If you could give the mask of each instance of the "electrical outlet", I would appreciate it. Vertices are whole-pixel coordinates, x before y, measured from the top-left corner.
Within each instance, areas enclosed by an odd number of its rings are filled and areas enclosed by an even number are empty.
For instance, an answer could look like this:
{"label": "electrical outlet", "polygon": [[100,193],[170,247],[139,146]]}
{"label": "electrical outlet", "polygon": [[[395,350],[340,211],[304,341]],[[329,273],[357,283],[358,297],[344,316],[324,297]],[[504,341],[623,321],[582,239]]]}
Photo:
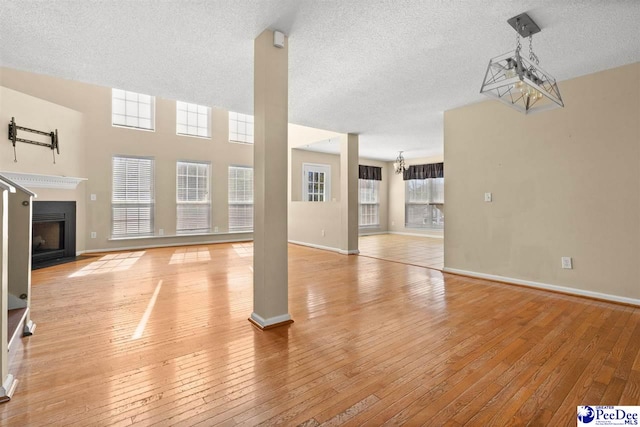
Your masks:
{"label": "electrical outlet", "polygon": [[91,194],[90,196],[90,200],[92,201],[96,201],[97,199],[97,195],[95,194]]}
{"label": "electrical outlet", "polygon": [[325,230],[323,229],[322,228],[321,233],[322,237],[325,237]]}
{"label": "electrical outlet", "polygon": [[572,258],[570,257],[562,257],[561,260],[561,265],[563,269],[572,269]]}
{"label": "electrical outlet", "polygon": [[94,231],[93,230],[90,234],[90,236],[93,240],[94,239],[97,237],[97,233]]}
{"label": "electrical outlet", "polygon": [[159,235],[162,236],[164,235],[164,229],[160,228],[158,232]]}
{"label": "electrical outlet", "polygon": [[492,193],[488,192],[487,191],[484,195],[484,201],[487,202],[492,202]]}
{"label": "electrical outlet", "polygon": [[214,228],[214,232],[217,233],[219,232],[219,229],[216,225]]}

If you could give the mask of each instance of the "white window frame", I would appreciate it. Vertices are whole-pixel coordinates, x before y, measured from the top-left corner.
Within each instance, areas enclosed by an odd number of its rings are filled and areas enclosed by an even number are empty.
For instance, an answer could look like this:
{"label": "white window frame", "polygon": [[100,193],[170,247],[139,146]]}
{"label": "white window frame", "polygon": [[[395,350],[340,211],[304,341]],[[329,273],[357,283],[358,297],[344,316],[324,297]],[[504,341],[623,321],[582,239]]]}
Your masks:
{"label": "white window frame", "polygon": [[150,95],[142,94],[135,92],[112,88],[112,126],[149,131],[155,131],[155,97]]}
{"label": "white window frame", "polygon": [[[428,178],[430,179],[405,180],[405,228],[427,229],[440,230],[444,229],[444,178]],[[410,221],[411,216],[415,215],[415,210],[422,210],[422,221]]]}
{"label": "white window frame", "polygon": [[[142,157],[116,155],[112,156],[112,180],[111,221],[112,237],[116,238],[121,237],[149,236],[154,234],[154,212],[155,208],[154,193],[154,159],[150,157]],[[118,171],[116,169],[117,163],[122,163],[119,168],[124,167],[124,176],[117,176]],[[140,175],[140,167],[146,164],[149,176]],[[127,220],[131,211],[138,219],[134,221]],[[139,219],[145,216],[145,211],[148,211],[148,221]],[[124,212],[125,220],[117,220]],[[137,229],[137,231],[128,231],[131,229]],[[122,226],[119,224],[124,224],[124,232]],[[141,227],[145,231],[140,231]]]}
{"label": "white window frame", "polygon": [[[253,231],[254,200],[253,183],[254,181],[253,168],[245,166],[232,166],[234,165],[228,167],[228,217],[229,219],[228,228],[230,232],[249,231]],[[249,193],[250,199],[245,193],[244,197],[238,197],[237,190],[235,196],[234,193],[233,188],[237,188],[237,182],[234,182],[238,172],[247,173],[247,171],[251,171],[251,187]],[[235,218],[234,211],[238,212],[244,210],[252,212],[250,216],[251,219],[250,224],[240,225],[236,225],[232,224],[233,218]]]}
{"label": "white window frame", "polygon": [[[327,164],[303,163],[302,168],[302,201],[321,202],[331,201],[331,166]],[[320,183],[320,177],[317,182],[311,181],[310,183],[309,177],[309,173],[316,174],[324,174],[324,182]],[[309,185],[311,184],[313,187],[316,183],[319,187],[317,193],[314,188],[310,195],[309,190]],[[313,200],[309,200],[310,197]]]}
{"label": "white window frame", "polygon": [[182,136],[186,136],[204,138],[210,139],[211,135],[211,119],[210,108],[206,106],[180,101],[176,101],[176,134]]}
{"label": "white window frame", "polygon": [[[378,228],[380,224],[379,205],[379,180],[371,180],[359,179],[359,228]],[[374,219],[372,221],[368,221],[369,217]],[[370,192],[366,190],[372,190]]]}
{"label": "white window frame", "polygon": [[[181,161],[176,161],[176,234],[206,234],[210,232],[211,228],[211,199],[210,195],[211,181],[211,166],[209,162],[195,161]],[[189,209],[194,211],[190,213],[198,218],[194,221],[200,225],[189,224],[189,219],[183,215],[187,214]],[[204,176],[199,173],[204,170],[204,175],[205,181],[203,185],[199,180]],[[181,165],[187,168],[186,174],[181,172]],[[183,184],[181,185],[181,177],[184,177]],[[195,175],[190,172],[195,172]]]}
{"label": "white window frame", "polygon": [[228,112],[229,118],[228,122],[229,126],[229,142],[252,144],[254,143],[254,116],[230,111]]}

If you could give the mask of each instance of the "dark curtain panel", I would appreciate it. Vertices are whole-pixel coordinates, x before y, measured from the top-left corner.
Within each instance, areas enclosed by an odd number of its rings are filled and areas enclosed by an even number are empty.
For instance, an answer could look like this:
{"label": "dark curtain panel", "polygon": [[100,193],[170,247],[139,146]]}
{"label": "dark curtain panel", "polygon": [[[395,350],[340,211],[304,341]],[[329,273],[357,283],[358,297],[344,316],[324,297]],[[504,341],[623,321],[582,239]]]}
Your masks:
{"label": "dark curtain panel", "polygon": [[440,178],[444,178],[444,163],[440,163],[426,164],[408,166],[410,167],[403,172],[403,179],[406,180],[419,179]]}
{"label": "dark curtain panel", "polygon": [[369,166],[363,165],[359,165],[359,179],[370,180],[375,180],[382,181],[381,167]]}

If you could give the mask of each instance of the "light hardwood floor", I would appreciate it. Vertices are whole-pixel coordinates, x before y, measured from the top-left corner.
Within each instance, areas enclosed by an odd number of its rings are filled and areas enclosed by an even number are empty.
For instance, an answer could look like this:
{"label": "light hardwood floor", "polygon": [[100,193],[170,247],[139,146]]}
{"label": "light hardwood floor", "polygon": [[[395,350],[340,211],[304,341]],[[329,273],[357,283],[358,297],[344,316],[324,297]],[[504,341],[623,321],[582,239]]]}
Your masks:
{"label": "light hardwood floor", "polygon": [[436,238],[389,234],[381,234],[377,235],[361,236],[359,240],[360,255],[386,260],[405,263],[414,265],[436,269],[441,271],[444,267],[444,240],[441,238]]}
{"label": "light hardwood floor", "polygon": [[[451,275],[430,269],[358,256],[346,256],[299,246],[290,246],[289,284],[290,312],[296,323],[264,332],[252,327],[247,319],[252,310],[251,244],[221,244],[198,247],[168,248],[109,255],[33,272],[33,318],[38,324],[35,334],[14,347],[11,371],[20,381],[12,401],[0,406],[0,418],[2,426],[76,425],[115,426],[142,425],[361,425],[502,426],[527,425],[574,426],[577,404],[640,405],[640,309]],[[139,326],[146,312],[150,313],[144,331]],[[155,293],[155,305],[148,309]]]}

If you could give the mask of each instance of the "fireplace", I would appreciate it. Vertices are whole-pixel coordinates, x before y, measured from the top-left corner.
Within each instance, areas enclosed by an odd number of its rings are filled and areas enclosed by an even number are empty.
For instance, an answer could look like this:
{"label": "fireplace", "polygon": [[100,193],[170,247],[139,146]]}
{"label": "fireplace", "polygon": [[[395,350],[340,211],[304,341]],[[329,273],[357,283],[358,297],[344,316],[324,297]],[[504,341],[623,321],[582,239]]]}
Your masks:
{"label": "fireplace", "polygon": [[76,201],[59,202],[55,201],[33,201],[32,230],[32,269],[36,269],[75,260],[76,256]]}

